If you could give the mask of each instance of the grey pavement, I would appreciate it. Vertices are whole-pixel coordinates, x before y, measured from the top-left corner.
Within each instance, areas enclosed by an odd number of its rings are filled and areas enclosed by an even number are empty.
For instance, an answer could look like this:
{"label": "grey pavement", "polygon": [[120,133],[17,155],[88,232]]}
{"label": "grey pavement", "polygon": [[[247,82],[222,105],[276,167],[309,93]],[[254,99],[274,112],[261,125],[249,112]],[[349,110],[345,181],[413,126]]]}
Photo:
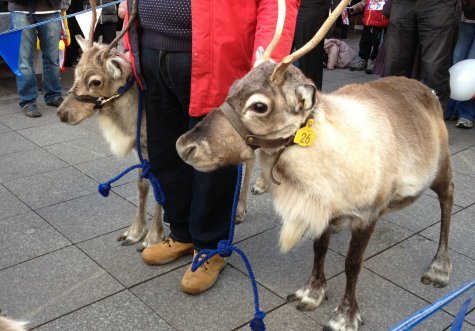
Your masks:
{"label": "grey pavement", "polygon": [[[247,330],[254,313],[252,292],[247,270],[238,256],[232,256],[214,288],[199,296],[189,296],[180,291],[179,282],[191,258],[183,258],[169,265],[153,267],[145,265],[135,247],[123,247],[115,240],[133,220],[137,202],[134,182],[136,174],[129,174],[113,188],[108,199],[97,194],[97,184],[112,177],[121,170],[135,162],[134,158],[119,159],[112,155],[93,118],[78,126],[67,126],[58,121],[54,109],[38,101],[44,117],[36,119],[27,118],[19,109],[12,79],[1,79],[1,91],[10,91],[0,98],[0,310],[13,318],[29,321],[29,328],[36,330]],[[432,192],[426,192],[413,206],[387,216],[379,222],[365,255],[365,262],[357,288],[357,296],[364,322],[360,330],[386,330],[475,277],[475,130],[458,130],[453,122],[446,122],[449,132],[456,190],[450,238],[450,253],[454,264],[450,285],[441,289],[425,286],[420,281],[421,274],[431,261],[437,247],[440,214],[438,200]],[[313,312],[296,311],[296,304],[285,302],[285,297],[304,284],[310,275],[313,261],[312,241],[306,240],[284,256],[277,250],[280,221],[273,210],[270,194],[259,196],[250,196],[249,209],[244,223],[236,227],[236,244],[246,253],[253,267],[257,281],[262,309],[267,312],[266,323],[268,330],[319,330],[328,321],[344,290],[344,261],[350,235],[347,230],[333,236],[326,262],[329,299]],[[330,92],[348,83],[363,83],[379,77],[345,69],[324,70],[324,92]],[[447,330],[466,296],[446,307],[418,326],[417,330]],[[464,330],[475,330],[475,313],[473,303],[464,325]],[[63,76],[63,84],[66,89],[71,81],[71,70]],[[357,50],[358,38],[353,36],[348,42]]]}

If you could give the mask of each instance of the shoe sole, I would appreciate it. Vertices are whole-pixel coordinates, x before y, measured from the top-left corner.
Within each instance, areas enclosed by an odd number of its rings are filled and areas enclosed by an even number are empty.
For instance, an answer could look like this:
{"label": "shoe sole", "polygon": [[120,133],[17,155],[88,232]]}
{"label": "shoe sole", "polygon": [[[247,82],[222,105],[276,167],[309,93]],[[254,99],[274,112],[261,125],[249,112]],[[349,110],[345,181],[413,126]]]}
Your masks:
{"label": "shoe sole", "polygon": [[176,257],[172,257],[166,260],[158,261],[151,261],[145,260],[143,257],[143,261],[148,265],[154,266],[161,265],[165,265],[173,262],[178,260],[179,259],[188,255],[193,255],[194,251],[194,247],[193,250],[191,252],[187,252],[182,255]]}

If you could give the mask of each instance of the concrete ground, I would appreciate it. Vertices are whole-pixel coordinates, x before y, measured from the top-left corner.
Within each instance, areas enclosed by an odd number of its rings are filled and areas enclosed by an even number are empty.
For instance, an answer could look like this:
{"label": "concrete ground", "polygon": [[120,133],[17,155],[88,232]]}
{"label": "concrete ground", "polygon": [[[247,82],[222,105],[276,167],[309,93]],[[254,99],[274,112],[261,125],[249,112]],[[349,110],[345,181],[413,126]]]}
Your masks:
{"label": "concrete ground", "polygon": [[[0,90],[6,91],[0,99],[0,308],[10,316],[30,322],[29,327],[35,330],[246,330],[254,312],[251,287],[244,264],[234,255],[213,289],[199,296],[189,296],[178,290],[181,277],[190,262],[190,258],[184,258],[167,266],[153,267],[145,265],[134,247],[123,247],[115,240],[132,221],[137,203],[133,173],[116,184],[108,198],[102,198],[97,192],[98,183],[107,180],[136,161],[131,157],[121,161],[113,156],[101,136],[94,118],[74,127],[59,123],[54,110],[40,101],[43,117],[35,119],[27,118],[19,109],[12,79],[1,79]],[[366,252],[364,265],[357,288],[357,296],[364,322],[361,330],[386,330],[425,306],[475,278],[475,130],[458,130],[453,122],[447,122],[454,170],[455,196],[450,241],[450,253],[453,263],[453,273],[449,286],[439,289],[421,284],[420,276],[436,252],[440,217],[439,204],[433,192],[427,192],[412,206],[399,212],[385,216],[379,223]],[[280,222],[273,210],[270,195],[250,196],[250,206],[245,222],[236,228],[236,241],[252,263],[257,280],[262,309],[267,312],[266,323],[268,330],[318,330],[328,321],[344,290],[344,262],[349,236],[348,230],[333,236],[326,262],[329,298],[316,311],[303,313],[296,309],[296,303],[286,303],[285,298],[306,282],[312,267],[312,241],[305,240],[285,256],[279,253],[277,244]],[[364,83],[378,77],[344,69],[324,71],[324,91],[329,92],[348,83]],[[420,330],[445,330],[449,328],[464,298],[460,298],[416,328]],[[462,330],[475,330],[475,313],[472,305]],[[63,84],[67,88],[72,78],[70,73],[64,75]],[[357,50],[357,39],[352,39],[352,47]]]}

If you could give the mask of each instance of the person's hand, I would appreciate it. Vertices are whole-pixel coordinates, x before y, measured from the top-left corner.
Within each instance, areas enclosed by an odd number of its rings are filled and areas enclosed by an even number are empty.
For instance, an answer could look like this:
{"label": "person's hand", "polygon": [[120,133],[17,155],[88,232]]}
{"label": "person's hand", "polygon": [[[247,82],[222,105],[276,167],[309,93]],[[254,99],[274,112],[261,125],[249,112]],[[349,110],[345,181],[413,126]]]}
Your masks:
{"label": "person's hand", "polygon": [[118,11],[118,16],[122,19],[124,19],[126,12],[127,8],[126,7],[126,2],[124,1],[119,4]]}

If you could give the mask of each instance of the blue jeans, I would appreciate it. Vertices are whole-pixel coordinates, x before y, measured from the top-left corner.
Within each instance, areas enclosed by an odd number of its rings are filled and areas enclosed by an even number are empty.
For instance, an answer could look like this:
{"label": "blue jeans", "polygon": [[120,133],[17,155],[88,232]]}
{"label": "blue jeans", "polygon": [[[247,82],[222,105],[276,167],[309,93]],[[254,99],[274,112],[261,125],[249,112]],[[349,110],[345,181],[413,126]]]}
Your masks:
{"label": "blue jeans", "polygon": [[[38,37],[40,41],[40,47],[42,52],[43,70],[44,94],[44,99],[46,103],[52,102],[61,96],[60,74],[59,67],[59,54],[58,45],[60,37],[61,25],[60,20],[37,26],[36,28],[26,29],[22,31],[22,38],[21,42],[18,66],[22,76],[16,78],[18,93],[20,97],[20,106],[33,102],[38,98],[38,86],[33,64],[35,51]],[[54,18],[59,17],[59,13],[45,14],[32,14],[33,21],[29,22],[29,15],[25,13],[11,12],[10,17],[12,29],[19,28],[35,23],[43,22]]]}
{"label": "blue jeans", "polygon": [[[472,23],[460,22],[458,39],[455,47],[453,60],[454,64],[466,59],[475,59],[475,24]],[[459,101],[450,99],[444,115],[445,119],[463,118],[471,120],[475,120],[475,100]]]}
{"label": "blue jeans", "polygon": [[475,23],[460,22],[458,38],[454,52],[454,56],[453,60],[454,64],[463,60],[468,59],[475,59]]}

